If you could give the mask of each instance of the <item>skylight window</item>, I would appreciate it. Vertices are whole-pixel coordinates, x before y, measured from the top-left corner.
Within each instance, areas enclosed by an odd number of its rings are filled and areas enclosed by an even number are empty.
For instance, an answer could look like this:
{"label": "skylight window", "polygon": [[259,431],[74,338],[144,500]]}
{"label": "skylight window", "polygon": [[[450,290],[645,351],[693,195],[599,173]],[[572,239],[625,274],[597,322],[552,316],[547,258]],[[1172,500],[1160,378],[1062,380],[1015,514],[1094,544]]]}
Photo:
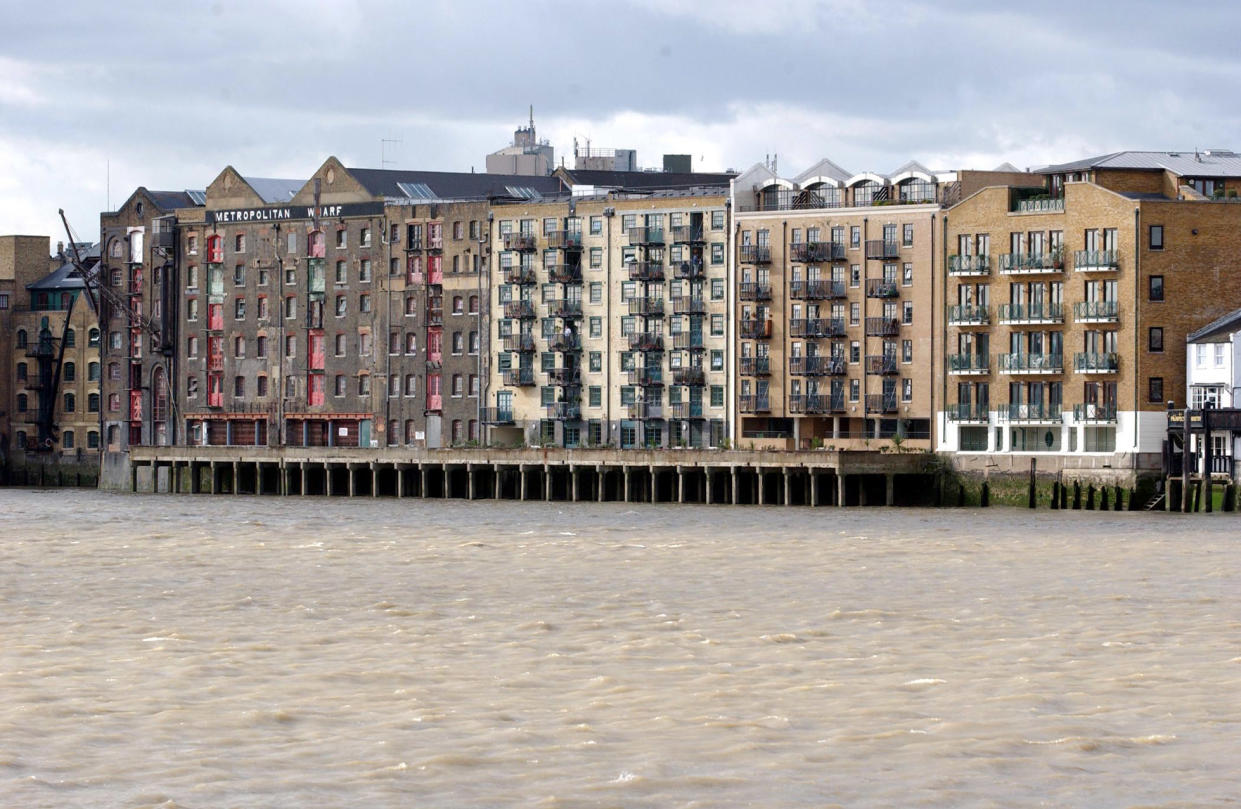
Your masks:
{"label": "skylight window", "polygon": [[407,198],[418,200],[432,200],[437,199],[435,195],[426,183],[412,183],[398,182],[397,186]]}

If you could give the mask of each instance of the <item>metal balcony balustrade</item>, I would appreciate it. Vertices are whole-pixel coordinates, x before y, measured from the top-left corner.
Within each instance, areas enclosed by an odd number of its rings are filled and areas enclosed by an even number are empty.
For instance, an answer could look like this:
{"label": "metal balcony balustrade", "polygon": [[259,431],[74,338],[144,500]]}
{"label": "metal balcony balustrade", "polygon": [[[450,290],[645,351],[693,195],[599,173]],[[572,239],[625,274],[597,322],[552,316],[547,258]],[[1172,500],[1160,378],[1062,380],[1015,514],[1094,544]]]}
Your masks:
{"label": "metal balcony balustrade", "polygon": [[557,420],[576,421],[581,419],[581,406],[580,402],[557,402],[546,407],[546,418],[553,420]]}
{"label": "metal balcony balustrade", "polygon": [[1041,199],[1033,198],[1016,200],[1011,207],[1011,212],[1018,213],[1061,213],[1066,209],[1063,197],[1051,199]]}
{"label": "metal balcony balustrade", "polygon": [[999,274],[1037,274],[1058,273],[1063,270],[1063,257],[1061,253],[1053,251],[1046,253],[1037,254],[1021,253],[1010,253],[1000,254]]}
{"label": "metal balcony balustrade", "polygon": [[1117,405],[1113,402],[1108,403],[1101,403],[1079,404],[1074,405],[1074,420],[1083,423],[1115,423],[1117,419]]}
{"label": "metal balcony balustrade", "polygon": [[745,413],[761,413],[770,412],[770,402],[769,395],[756,395],[750,394],[739,396],[739,411]]}
{"label": "metal balcony balustrade", "polygon": [[837,395],[825,394],[793,394],[788,397],[789,412],[793,414],[804,414],[808,415],[844,412],[845,408],[843,392]]}
{"label": "metal balcony balustrade", "polygon": [[672,370],[673,385],[686,386],[701,386],[705,384],[706,379],[705,370],[702,368],[689,368],[677,368]]}
{"label": "metal balcony balustrade", "polygon": [[527,387],[535,385],[535,379],[534,370],[531,366],[522,368],[510,369],[502,372],[502,379],[505,386],[514,387]]}
{"label": "metal balcony balustrade", "polygon": [[537,249],[537,237],[532,233],[511,232],[503,235],[502,240],[504,250],[528,252],[533,251]]}
{"label": "metal balcony balustrade", "polygon": [[865,330],[867,336],[893,336],[899,334],[900,326],[900,320],[896,318],[874,317],[869,317],[865,319]]}
{"label": "metal balcony balustrade", "polygon": [[583,308],[582,301],[577,299],[554,299],[546,303],[547,317],[570,319],[580,319],[583,315]]}
{"label": "metal balcony balustrade", "polygon": [[1119,305],[1117,301],[1083,301],[1074,303],[1074,319],[1079,322],[1114,322],[1118,321]]}
{"label": "metal balcony balustrade", "polygon": [[1039,353],[1035,354],[1021,353],[1007,353],[999,355],[999,369],[1001,373],[1014,374],[1058,374],[1063,373],[1063,358],[1061,354]]}
{"label": "metal balcony balustrade", "polygon": [[505,335],[502,339],[503,351],[512,352],[530,353],[535,351],[535,340],[532,334]]}
{"label": "metal balcony balustrade", "polygon": [[628,406],[628,415],[630,419],[647,420],[659,420],[664,418],[664,410],[661,402],[649,402],[642,401],[633,403]]}
{"label": "metal balcony balustrade", "polygon": [[673,244],[689,244],[700,243],[705,241],[703,226],[683,225],[671,227],[671,239]]}
{"label": "metal balcony balustrade", "polygon": [[514,424],[513,410],[510,408],[501,409],[496,407],[488,407],[482,409],[482,422],[486,424],[507,425]]}
{"label": "metal balcony balustrade", "polygon": [[797,318],[789,320],[790,336],[795,337],[816,339],[821,338],[844,336],[845,332],[845,324],[842,318]]}
{"label": "metal balcony balustrade", "polygon": [[796,300],[819,300],[844,298],[846,294],[845,282],[837,281],[814,279],[816,280],[794,280],[790,282],[790,298]]}
{"label": "metal balcony balustrade", "polygon": [[879,355],[867,355],[865,358],[865,373],[869,375],[891,375],[897,373],[898,369],[897,359],[895,354],[883,354]]}
{"label": "metal balcony balustrade", "polygon": [[764,264],[771,263],[771,250],[769,245],[742,245],[738,247],[739,252],[738,255],[740,263],[753,264]]}
{"label": "metal balcony balustrade", "polygon": [[504,317],[512,319],[534,319],[536,316],[533,303],[527,300],[520,300],[518,301],[509,301],[504,304]]}
{"label": "metal balcony balustrade", "polygon": [[1081,272],[1111,272],[1119,269],[1119,257],[1118,250],[1078,250],[1074,252],[1074,259],[1073,263],[1074,271]]}
{"label": "metal balcony balustrade", "polygon": [[899,296],[899,287],[896,282],[883,279],[867,279],[866,288],[866,296],[870,298],[891,299]]}
{"label": "metal balcony balustrade", "polygon": [[665,268],[663,263],[659,261],[636,261],[628,264],[629,273],[629,279],[637,281],[663,281],[665,277]]}
{"label": "metal balcony balustrade", "polygon": [[704,338],[701,332],[694,332],[688,331],[679,333],[673,335],[673,348],[677,350],[703,351],[705,348]]}
{"label": "metal balcony balustrade", "polygon": [[949,421],[985,423],[989,421],[989,411],[987,403],[949,403],[946,414]]}
{"label": "metal balcony balustrade", "polygon": [[705,299],[699,296],[675,296],[671,298],[672,304],[673,314],[678,315],[705,314],[706,310],[706,303]]}
{"label": "metal balcony balustrade", "polygon": [[897,397],[895,393],[888,394],[883,393],[879,394],[867,394],[865,398],[865,411],[869,414],[873,413],[877,414],[894,413],[898,411]]}
{"label": "metal balcony balustrade", "polygon": [[998,308],[998,319],[1000,323],[1008,324],[1037,323],[1063,323],[1063,305],[1059,303],[1041,303],[1013,304],[1001,304]]}
{"label": "metal balcony balustrade", "polygon": [[648,386],[663,386],[664,382],[662,367],[658,366],[642,366],[632,369],[628,373],[628,383],[631,385]]}
{"label": "metal balcony balustrade", "polygon": [[[426,318],[426,322],[428,326],[443,326],[443,311],[442,306],[435,308],[428,308]],[[532,309],[530,317],[534,317]]]}
{"label": "metal balcony balustrade", "polygon": [[663,334],[656,332],[636,332],[629,335],[629,347],[631,351],[635,350],[640,351],[664,351],[664,343]]}
{"label": "metal balcony balustrade", "polygon": [[813,189],[779,189],[767,189],[753,196],[754,203],[741,202],[737,209],[742,212],[759,211],[808,210],[843,207],[843,190],[834,188],[825,191]]}
{"label": "metal balcony balustrade", "polygon": [[894,259],[900,257],[900,245],[897,241],[874,240],[867,240],[865,243],[865,258],[870,259],[880,260],[889,259]]}
{"label": "metal balcony balustrade", "polygon": [[749,357],[739,357],[739,371],[742,376],[766,376],[770,375],[770,357],[761,357],[749,356]]}
{"label": "metal balcony balustrade", "polygon": [[832,242],[811,241],[807,242],[794,242],[790,244],[790,258],[793,262],[802,263],[821,263],[833,261],[844,261],[846,254],[845,245]]}
{"label": "metal balcony balustrade", "polygon": [[947,355],[947,369],[950,374],[987,374],[990,370],[990,355],[971,353],[961,353]]}
{"label": "metal balcony balustrade", "polygon": [[740,330],[742,338],[747,339],[770,339],[772,332],[772,321],[764,319],[744,319],[740,321]]}
{"label": "metal balcony balustrade", "polygon": [[704,408],[702,402],[682,402],[670,404],[670,416],[674,419],[699,419],[704,417]]}
{"label": "metal balcony balustrade", "polygon": [[847,369],[847,365],[843,356],[819,355],[812,356],[793,356],[789,358],[789,371],[790,375],[803,376],[845,375]]}
{"label": "metal balcony balustrade", "polygon": [[676,265],[675,274],[677,278],[689,280],[698,280],[705,277],[705,268],[703,264],[699,259],[695,261],[683,261]]}
{"label": "metal balcony balustrade", "polygon": [[546,234],[545,238],[548,249],[582,250],[582,235],[581,231],[557,230]]}
{"label": "metal balcony balustrade", "polygon": [[990,315],[989,306],[981,305],[958,304],[949,306],[947,317],[949,325],[967,326],[988,325],[990,321]]}
{"label": "metal balcony balustrade", "polygon": [[654,317],[663,317],[665,314],[665,306],[663,297],[633,297],[628,302],[628,313],[633,316]]}
{"label": "metal balcony balustrade", "polygon": [[580,368],[574,367],[560,367],[547,370],[547,378],[550,385],[562,387],[579,386],[581,379],[581,373]]}
{"label": "metal balcony balustrade", "polygon": [[579,334],[575,333],[564,334],[563,332],[559,332],[548,338],[548,346],[550,351],[557,352],[580,352],[582,347],[581,338]]}
{"label": "metal balcony balustrade", "polygon": [[1114,373],[1119,371],[1119,354],[1110,352],[1079,352],[1074,355],[1074,371],[1081,373]]}
{"label": "metal balcony balustrade", "polygon": [[1008,421],[1021,422],[1048,422],[1057,423],[1062,421],[1062,408],[1061,404],[1039,403],[1011,403],[1006,406]]}
{"label": "metal balcony balustrade", "polygon": [[630,245],[660,245],[664,243],[665,239],[664,232],[661,226],[637,226],[629,228],[628,233],[628,237]]}
{"label": "metal balcony balustrade", "polygon": [[770,300],[772,296],[772,286],[768,283],[742,282],[739,286],[738,296],[740,300],[747,301],[761,301]]}
{"label": "metal balcony balustrade", "polygon": [[583,279],[582,270],[580,263],[557,263],[544,266],[549,281],[553,283],[578,284],[582,283]]}
{"label": "metal balcony balustrade", "polygon": [[537,283],[537,275],[533,267],[522,265],[516,265],[505,268],[503,272],[503,276],[505,284],[530,285]]}
{"label": "metal balcony balustrade", "polygon": [[948,266],[948,274],[955,276],[985,276],[991,274],[991,257],[987,255],[950,255]]}

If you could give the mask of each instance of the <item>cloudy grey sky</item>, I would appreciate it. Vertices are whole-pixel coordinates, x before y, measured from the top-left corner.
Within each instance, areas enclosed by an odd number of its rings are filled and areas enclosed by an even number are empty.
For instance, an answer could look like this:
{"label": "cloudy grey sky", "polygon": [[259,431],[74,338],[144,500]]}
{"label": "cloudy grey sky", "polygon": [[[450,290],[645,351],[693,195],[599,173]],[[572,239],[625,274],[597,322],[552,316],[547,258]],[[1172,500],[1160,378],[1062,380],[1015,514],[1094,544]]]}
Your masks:
{"label": "cloudy grey sky", "polygon": [[1240,148],[1241,4],[1230,0],[1003,3],[968,0],[624,0],[563,2],[306,0],[187,2],[0,0],[6,31],[0,50],[0,233],[62,234],[55,209],[63,206],[81,237],[97,237],[99,210],[113,206],[140,185],[163,190],[204,187],[226,165],[257,176],[304,177],[332,153],[349,165],[379,167],[382,138],[399,139],[386,153],[397,168],[482,171],[485,153],[505,145],[533,103],[540,136],[550,138],[559,156],[570,154],[574,137],[602,146],[637,148],[641,163],[654,166],[665,152],[691,153],[702,170],[741,169],[778,153],[781,173],[795,173],[823,155],[852,170],[890,170],[912,157],[937,168],[1044,165],[1126,148]]}

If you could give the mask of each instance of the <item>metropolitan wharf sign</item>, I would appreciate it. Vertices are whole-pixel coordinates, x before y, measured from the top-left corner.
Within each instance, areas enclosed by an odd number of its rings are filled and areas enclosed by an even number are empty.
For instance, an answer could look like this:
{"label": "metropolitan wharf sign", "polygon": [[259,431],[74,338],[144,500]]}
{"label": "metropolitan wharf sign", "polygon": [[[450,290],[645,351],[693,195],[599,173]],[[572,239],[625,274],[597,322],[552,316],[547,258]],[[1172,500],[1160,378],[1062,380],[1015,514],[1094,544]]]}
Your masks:
{"label": "metropolitan wharf sign", "polygon": [[257,223],[340,218],[381,215],[383,211],[383,202],[350,203],[349,204],[323,205],[318,207],[301,205],[295,206],[289,205],[260,208],[210,210],[206,212],[207,224],[245,223]]}

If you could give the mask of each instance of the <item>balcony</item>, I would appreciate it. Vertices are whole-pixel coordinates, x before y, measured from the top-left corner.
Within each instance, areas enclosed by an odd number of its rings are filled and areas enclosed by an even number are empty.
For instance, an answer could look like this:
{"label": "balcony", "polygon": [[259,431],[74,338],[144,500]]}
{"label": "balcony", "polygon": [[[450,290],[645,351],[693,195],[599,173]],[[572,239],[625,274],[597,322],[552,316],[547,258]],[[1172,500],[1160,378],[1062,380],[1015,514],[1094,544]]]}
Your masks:
{"label": "balcony", "polygon": [[1038,324],[1063,323],[1063,305],[1059,303],[1033,303],[1031,304],[1003,304],[998,307],[998,321],[1003,324]]}
{"label": "balcony", "polygon": [[1063,359],[1061,354],[1030,354],[1010,353],[999,355],[1000,364],[999,372],[1009,374],[1063,374]]}
{"label": "balcony", "polygon": [[686,386],[704,386],[706,380],[704,368],[678,368],[672,370],[673,385]]}
{"label": "balcony", "polygon": [[503,351],[510,352],[531,353],[535,351],[535,341],[532,334],[518,334],[505,336],[502,339]]}
{"label": "balcony", "polygon": [[662,368],[659,366],[645,366],[632,369],[628,373],[628,384],[649,387],[662,387],[664,383]]}
{"label": "balcony", "polygon": [[704,417],[704,412],[702,402],[692,402],[690,403],[675,403],[670,405],[670,414],[672,419],[682,420],[687,419],[700,419]]}
{"label": "balcony", "polygon": [[872,317],[865,318],[865,330],[867,336],[894,336],[899,334],[900,326],[900,320],[896,318]]}
{"label": "balcony", "polygon": [[953,305],[948,307],[947,321],[949,325],[962,326],[979,326],[988,325],[990,321],[989,307],[985,305]]}
{"label": "balcony", "polygon": [[771,250],[769,245],[741,245],[739,248],[739,262],[747,264],[767,264],[771,263]]}
{"label": "balcony", "polygon": [[582,269],[580,263],[558,263],[545,266],[545,270],[548,276],[549,281],[553,283],[576,284],[582,283]]}
{"label": "balcony", "polygon": [[665,239],[662,227],[656,226],[639,226],[629,228],[628,234],[630,245],[660,245],[664,244]]}
{"label": "balcony", "polygon": [[673,345],[674,349],[678,350],[701,351],[705,350],[704,338],[701,332],[682,332],[677,334],[673,335]]}
{"label": "balcony", "polygon": [[790,329],[790,336],[795,337],[817,339],[844,336],[845,332],[845,324],[843,319],[837,318],[797,318],[789,321]]}
{"label": "balcony", "polygon": [[503,385],[510,387],[530,387],[535,386],[535,382],[534,371],[532,367],[524,367],[526,368],[510,369],[502,372]]}
{"label": "balcony", "polygon": [[534,319],[536,316],[532,301],[520,300],[522,301],[511,301],[504,304],[504,315],[506,318],[527,319]]}
{"label": "balcony", "polygon": [[743,413],[765,413],[770,412],[770,401],[768,395],[741,395],[739,398],[739,410]]}
{"label": "balcony", "polygon": [[664,418],[664,412],[662,403],[658,402],[636,402],[628,405],[628,416],[630,419],[653,420],[659,420]]}
{"label": "balcony", "polygon": [[1000,254],[1000,264],[999,273],[1007,275],[1060,273],[1063,269],[1063,257],[1058,253],[1037,254],[1015,253]]}
{"label": "balcony", "polygon": [[1065,209],[1064,198],[1052,199],[1021,199],[1016,201],[1010,212],[1023,214],[1036,213],[1063,213]]}
{"label": "balcony", "polygon": [[739,373],[744,376],[766,376],[770,375],[770,357],[761,357],[750,356],[739,358]]}
{"label": "balcony", "polygon": [[865,243],[865,255],[866,259],[882,260],[899,258],[900,252],[900,247],[899,243],[894,241],[874,240],[867,240]]}
{"label": "balcony", "polygon": [[503,234],[503,249],[511,251],[531,252],[537,250],[537,240],[535,235],[531,233],[511,233]]}
{"label": "balcony", "polygon": [[546,407],[546,418],[554,420],[577,421],[581,419],[581,407],[580,402],[557,402]]}
{"label": "balcony", "polygon": [[672,298],[673,315],[698,315],[705,314],[706,310],[706,302],[702,297],[692,296],[678,296]]}
{"label": "balcony", "polygon": [[665,269],[662,262],[650,261],[637,261],[629,264],[629,279],[634,281],[657,282],[663,281],[665,277]]}
{"label": "balcony", "polygon": [[883,279],[868,279],[866,285],[866,297],[870,298],[889,299],[899,297],[899,288],[896,282]]}
{"label": "balcony", "polygon": [[772,289],[771,285],[766,283],[742,282],[739,286],[738,298],[743,301],[764,301],[771,300],[772,296]]}
{"label": "balcony", "polygon": [[1097,373],[1108,374],[1119,372],[1119,357],[1117,353],[1081,352],[1074,355],[1074,372],[1095,374]]}
{"label": "balcony", "polygon": [[1080,404],[1074,405],[1074,421],[1082,423],[1115,423],[1117,419],[1117,407],[1115,403],[1100,403],[1098,404]]}
{"label": "balcony", "polygon": [[953,276],[986,276],[991,274],[991,257],[987,255],[972,256],[950,255],[948,266],[948,275]]}
{"label": "balcony", "polygon": [[581,351],[581,338],[579,334],[575,333],[566,334],[561,332],[555,334],[548,339],[549,350],[555,352],[572,353]]}
{"label": "balcony", "polygon": [[845,244],[816,241],[814,242],[798,242],[790,244],[790,257],[793,262],[800,263],[820,263],[834,261],[844,261],[846,254]]}
{"label": "balcony", "polygon": [[652,317],[663,317],[665,313],[664,300],[658,297],[635,297],[628,300],[628,313],[633,316]]}
{"label": "balcony", "polygon": [[794,356],[789,358],[789,374],[797,376],[813,376],[842,375],[846,373],[846,363],[843,357],[817,355],[813,356]]}
{"label": "balcony", "polygon": [[692,280],[698,280],[705,277],[705,267],[699,259],[698,261],[684,261],[678,264],[676,268],[676,277],[681,279]]}
{"label": "balcony", "polygon": [[895,392],[890,393],[870,394],[865,395],[865,412],[868,414],[885,414],[898,412],[897,399]]}
{"label": "balcony", "polygon": [[961,353],[963,354],[952,354],[947,356],[947,369],[949,374],[956,375],[984,375],[990,372],[990,355],[982,354]]}
{"label": "balcony", "polygon": [[1119,269],[1119,261],[1118,250],[1079,250],[1074,252],[1074,262],[1073,267],[1075,272],[1111,272]]}
{"label": "balcony", "polygon": [[954,422],[989,423],[989,412],[987,403],[950,403],[947,407],[946,415],[948,420]]}
{"label": "balcony", "polygon": [[798,394],[789,396],[789,413],[811,415],[844,412],[845,406],[843,392],[836,395],[816,394]]}
{"label": "balcony", "polygon": [[846,297],[846,290],[844,282],[818,279],[814,280],[795,280],[790,282],[790,298],[794,300],[817,300],[838,299]]}
{"label": "balcony", "polygon": [[442,306],[433,308],[428,308],[426,318],[426,324],[429,326],[443,326],[443,311]]}
{"label": "balcony", "polygon": [[484,424],[507,425],[511,425],[515,423],[511,408],[503,409],[491,407],[482,409],[482,421]]}
{"label": "balcony", "polygon": [[520,265],[516,265],[505,268],[503,275],[505,284],[530,285],[537,283],[537,277],[533,267]]}
{"label": "balcony", "polygon": [[895,354],[883,354],[881,355],[867,355],[865,358],[865,373],[868,375],[890,375],[898,373],[898,366]]}
{"label": "balcony", "polygon": [[580,231],[557,230],[546,234],[545,238],[548,249],[582,250],[582,235]]}
{"label": "balcony", "polygon": [[551,368],[546,372],[549,385],[564,387],[572,387],[580,385],[581,377],[580,368],[574,367]]}
{"label": "balcony", "polygon": [[671,227],[671,239],[673,244],[692,244],[701,243],[705,241],[703,226],[683,225]]}
{"label": "balcony", "polygon": [[547,302],[546,306],[547,316],[552,318],[579,319],[583,317],[583,308],[581,300],[567,299],[555,299]]}
{"label": "balcony", "polygon": [[769,339],[772,334],[772,322],[766,319],[762,320],[756,319],[744,319],[740,321],[740,331],[742,339]]}
{"label": "balcony", "polygon": [[1060,404],[1035,403],[1017,404],[1009,403],[1007,407],[1007,414],[1009,422],[1042,423],[1062,423],[1062,409]]}
{"label": "balcony", "polygon": [[631,351],[664,351],[664,343],[662,334],[657,332],[637,332],[629,335],[629,347]]}
{"label": "balcony", "polygon": [[1076,322],[1099,323],[1114,323],[1118,321],[1118,301],[1082,301],[1074,304],[1074,318]]}

